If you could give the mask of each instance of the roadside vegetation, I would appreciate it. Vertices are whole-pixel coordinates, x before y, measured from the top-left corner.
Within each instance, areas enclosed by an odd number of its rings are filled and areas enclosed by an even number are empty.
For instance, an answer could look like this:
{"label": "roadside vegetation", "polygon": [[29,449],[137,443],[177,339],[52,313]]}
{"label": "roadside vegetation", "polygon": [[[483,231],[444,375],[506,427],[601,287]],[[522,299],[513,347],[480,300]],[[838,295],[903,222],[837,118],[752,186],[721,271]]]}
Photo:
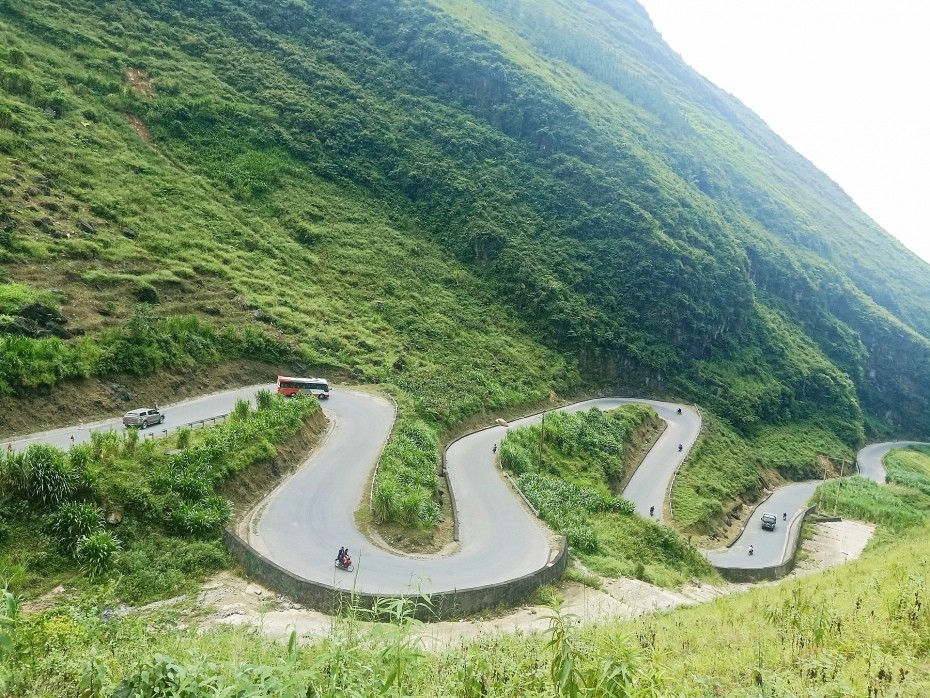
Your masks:
{"label": "roadside vegetation", "polygon": [[[925,309],[911,298],[927,283],[912,261],[886,240],[831,183],[783,147],[732,98],[712,91],[663,46],[636,3],[583,3],[583,11],[530,0],[505,5],[388,0],[366,7],[327,0],[270,5],[252,0],[189,5],[165,2],[8,0],[0,15],[0,290],[0,390],[31,394],[76,378],[127,374],[244,356],[304,365],[327,376],[384,386],[398,397],[404,424],[383,465],[381,520],[426,529],[436,524],[436,488],[420,476],[439,453],[423,450],[475,414],[532,406],[588,388],[622,387],[625,394],[673,393],[710,407],[745,437],[762,425],[814,423],[852,445],[864,433],[863,411],[920,429],[930,386],[897,375],[925,376],[930,347],[916,332],[899,332],[899,321],[930,328]],[[869,255],[856,254],[862,239],[898,266],[900,279],[886,280]],[[157,311],[154,342],[133,332],[139,302]],[[871,350],[895,361],[869,361]],[[395,470],[398,453],[412,462]]]}
{"label": "roadside vegetation", "polygon": [[703,412],[703,431],[675,481],[671,494],[675,525],[681,530],[692,533],[707,534],[719,528],[733,509],[757,502],[763,492],[787,481],[797,481],[839,475],[845,466],[848,475],[854,455],[852,449],[828,429],[809,424],[769,425],[754,429],[751,436],[742,435],[725,421],[711,413]]}
{"label": "roadside vegetation", "polygon": [[[237,358],[247,358],[279,365],[296,356],[291,349],[255,327],[217,329],[209,323],[192,316],[158,317],[154,305],[136,304],[129,318],[123,325],[105,329],[97,339],[84,338],[72,343],[53,337],[36,340],[17,335],[0,333],[0,395],[26,395],[32,391],[52,389],[62,381],[109,375],[148,376],[162,370],[202,364],[212,364]],[[0,293],[17,286],[0,284]],[[14,308],[24,308],[23,298],[19,297]]]}
{"label": "roadside vegetation", "polygon": [[227,694],[271,698],[298,696],[500,696],[517,698],[550,696],[668,698],[788,696],[917,696],[930,694],[930,676],[924,664],[930,633],[926,580],[919,572],[930,554],[930,531],[924,525],[872,555],[818,574],[722,598],[711,603],[581,628],[570,617],[553,615],[550,632],[530,635],[499,634],[452,642],[447,649],[427,650],[418,632],[431,633],[409,617],[401,602],[384,605],[393,615],[392,623],[367,625],[365,612],[337,618],[323,638],[285,644],[269,640],[250,629],[231,627],[201,632],[196,629],[197,609],[182,605],[126,615],[113,613],[115,601],[104,590],[37,613],[24,614],[10,595],[0,611],[0,690],[24,698],[67,698],[77,693],[88,698],[204,698]]}
{"label": "roadside vegetation", "polygon": [[118,600],[136,604],[163,598],[192,588],[205,574],[228,565],[228,557],[220,535],[231,516],[232,504],[215,492],[229,478],[257,463],[269,464],[275,456],[275,447],[293,435],[320,409],[315,399],[285,400],[266,392],[259,395],[257,411],[242,400],[227,422],[203,431],[182,430],[168,439],[141,439],[139,430],[91,433],[91,442],[72,446],[68,452],[42,443],[0,456],[0,574],[18,594],[27,589],[31,598],[58,584],[109,586]]}
{"label": "roadside vegetation", "polygon": [[713,577],[710,566],[698,551],[672,529],[637,515],[632,503],[615,494],[637,464],[636,455],[661,429],[661,422],[652,408],[642,405],[629,405],[605,412],[595,408],[579,413],[549,412],[541,424],[510,431],[501,443],[499,451],[502,467],[515,476],[517,484],[542,517],[553,529],[567,537],[571,552],[592,570],[610,577],[628,576],[664,586],[678,586],[691,577]]}
{"label": "roadside vegetation", "polygon": [[887,472],[886,484],[881,484],[859,477],[854,477],[827,483],[820,487],[813,498],[820,503],[822,512],[878,524],[877,542],[892,536],[897,536],[925,523],[930,516],[930,448],[922,446],[891,450],[884,459]]}

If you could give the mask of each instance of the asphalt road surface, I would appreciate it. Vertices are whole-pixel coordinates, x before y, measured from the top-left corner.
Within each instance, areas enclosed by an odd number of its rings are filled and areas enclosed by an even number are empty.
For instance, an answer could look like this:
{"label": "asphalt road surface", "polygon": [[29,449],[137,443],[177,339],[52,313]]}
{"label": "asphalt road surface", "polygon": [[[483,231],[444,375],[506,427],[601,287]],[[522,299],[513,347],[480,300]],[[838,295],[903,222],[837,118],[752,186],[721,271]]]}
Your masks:
{"label": "asphalt road surface", "polygon": [[[267,499],[258,522],[251,527],[250,544],[275,563],[305,579],[376,594],[393,594],[421,591],[430,593],[478,587],[522,577],[544,567],[552,554],[547,531],[516,496],[496,466],[495,448],[508,430],[540,422],[542,414],[515,421],[507,427],[497,426],[471,434],[453,443],[447,451],[446,462],[459,513],[460,549],[447,556],[405,556],[374,546],[357,528],[353,517],[372,468],[391,429],[395,414],[391,403],[376,395],[346,390],[334,390],[324,409],[335,426],[323,445],[298,472]],[[700,416],[684,406],[682,415],[676,415],[677,405],[638,400],[602,399],[577,403],[563,409],[573,412],[595,408],[606,410],[637,401],[654,406],[670,424],[639,469],[627,491],[633,493],[638,509],[648,515],[649,506],[655,505],[657,516],[661,511],[668,482],[700,431]],[[334,568],[337,549],[347,545],[357,569],[351,574]]]}
{"label": "asphalt road surface", "polygon": [[[730,548],[717,551],[709,551],[705,554],[712,564],[719,567],[742,568],[760,568],[778,565],[787,560],[791,552],[788,548],[789,532],[794,525],[800,525],[799,517],[806,508],[820,481],[791,484],[778,489],[764,502],[755,509],[743,532]],[[883,459],[890,450],[920,444],[911,440],[876,444],[864,447],[857,455],[860,476],[884,485],[886,476]],[[763,530],[761,526],[761,515],[764,511],[776,514],[778,522],[774,531]],[[753,548],[753,556],[748,555],[750,544]],[[782,517],[787,512],[787,521]]]}
{"label": "asphalt road surface", "polygon": [[[230,413],[239,399],[248,399],[254,404],[254,395],[262,388],[275,392],[276,384],[269,384],[232,390],[192,399],[162,407],[165,418],[164,423],[141,430],[140,435],[144,437],[152,437],[161,435],[190,423],[207,418]],[[32,434],[7,441],[16,450],[24,449],[32,443],[46,443],[66,449],[71,445],[90,441],[91,432],[99,431],[103,432],[110,431],[122,432],[126,430],[122,423],[122,415],[120,417]],[[139,404],[139,408],[154,406]]]}
{"label": "asphalt road surface", "polygon": [[927,445],[920,442],[905,441],[875,444],[865,447],[857,454],[857,461],[861,476],[884,485],[886,478],[886,470],[883,463],[884,456],[891,450],[898,448],[903,448],[913,445]]}
{"label": "asphalt road surface", "polygon": [[[312,581],[379,594],[450,591],[497,583],[527,575],[546,565],[553,553],[547,531],[509,487],[496,464],[494,449],[508,430],[540,422],[540,414],[473,433],[451,444],[445,457],[459,512],[460,546],[447,556],[406,556],[374,546],[358,529],[353,516],[358,508],[368,506],[368,479],[395,420],[394,404],[382,396],[357,390],[337,389],[323,407],[333,427],[313,456],[261,504],[261,513],[250,529],[250,544],[283,568]],[[603,398],[574,404],[561,409],[572,413],[593,408],[607,410],[635,402],[652,406],[668,426],[637,470],[623,493],[645,517],[654,506],[654,519],[662,521],[669,483],[701,431],[701,415],[684,405],[637,399]],[[787,555],[788,532],[793,520],[803,511],[818,482],[792,484],[778,490],[753,513],[743,534],[730,549],[706,553],[714,565],[750,568],[779,564]],[[164,407],[165,423],[142,433],[157,436],[183,425],[231,411],[239,398],[253,400],[258,389],[275,389],[273,384],[232,390]],[[89,440],[91,431],[123,430],[120,417],[89,424],[37,433],[9,441],[15,451],[40,441],[65,448]],[[859,453],[860,475],[884,483],[883,457],[891,449],[917,443],[905,441],[868,446]],[[333,564],[338,547],[347,546],[356,564],[355,574],[337,570]],[[763,531],[759,518],[764,510],[778,515],[775,531]],[[755,555],[747,555],[751,544]]]}
{"label": "asphalt road surface", "polygon": [[[743,568],[759,568],[779,565],[788,558],[788,534],[792,525],[807,507],[807,503],[821,481],[795,483],[779,488],[764,502],[757,507],[750,516],[744,531],[731,547],[720,551],[707,551],[706,556],[713,565],[720,567]],[[777,522],[774,530],[764,530],[761,525],[761,515],[765,512],[776,514]],[[751,544],[754,550],[753,555],[747,553]]]}

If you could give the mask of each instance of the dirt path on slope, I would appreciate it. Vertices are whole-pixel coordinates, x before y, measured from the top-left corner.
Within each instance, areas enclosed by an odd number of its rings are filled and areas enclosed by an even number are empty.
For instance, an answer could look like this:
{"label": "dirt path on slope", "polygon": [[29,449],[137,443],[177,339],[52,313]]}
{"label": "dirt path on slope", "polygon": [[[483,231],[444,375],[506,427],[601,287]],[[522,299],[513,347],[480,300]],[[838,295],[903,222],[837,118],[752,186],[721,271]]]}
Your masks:
{"label": "dirt path on slope", "polygon": [[[211,609],[199,622],[200,629],[207,629],[224,625],[242,625],[256,628],[267,637],[285,640],[294,629],[302,640],[311,641],[327,634],[335,621],[331,616],[305,608],[286,598],[228,572],[223,572],[206,584],[198,597],[198,606]],[[636,579],[604,579],[603,590],[595,590],[574,582],[564,583],[559,590],[563,600],[561,611],[579,616],[585,623],[635,617],[647,613],[705,602],[724,595],[779,583],[712,585],[693,583],[678,591],[663,589]],[[492,618],[481,618],[425,624],[418,629],[425,647],[437,649],[464,639],[501,632],[535,632],[549,628],[548,616],[553,612],[549,607],[526,605]],[[812,539],[804,541],[798,566],[788,578],[810,574],[859,557],[874,532],[874,526],[853,521],[815,523]]]}

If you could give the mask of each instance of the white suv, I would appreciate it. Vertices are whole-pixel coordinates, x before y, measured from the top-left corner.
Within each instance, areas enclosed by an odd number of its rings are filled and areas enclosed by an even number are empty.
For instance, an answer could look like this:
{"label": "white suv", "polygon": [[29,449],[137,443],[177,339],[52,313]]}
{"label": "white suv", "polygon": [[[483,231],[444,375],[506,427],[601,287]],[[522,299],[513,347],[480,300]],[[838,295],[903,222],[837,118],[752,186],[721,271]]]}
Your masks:
{"label": "white suv", "polygon": [[144,429],[151,425],[164,423],[165,415],[156,407],[150,408],[135,409],[128,412],[123,416],[123,425],[129,427],[137,427]]}

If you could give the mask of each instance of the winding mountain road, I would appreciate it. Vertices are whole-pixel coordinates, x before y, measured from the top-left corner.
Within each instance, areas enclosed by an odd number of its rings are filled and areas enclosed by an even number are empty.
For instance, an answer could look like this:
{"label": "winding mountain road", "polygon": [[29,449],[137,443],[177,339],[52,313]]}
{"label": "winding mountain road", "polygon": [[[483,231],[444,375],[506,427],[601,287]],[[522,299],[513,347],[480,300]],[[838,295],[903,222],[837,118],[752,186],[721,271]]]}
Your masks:
{"label": "winding mountain road", "polygon": [[[541,422],[541,413],[472,433],[452,443],[446,453],[446,465],[457,505],[460,543],[447,555],[404,555],[378,547],[359,531],[354,516],[363,493],[367,504],[367,482],[396,418],[393,403],[380,395],[360,390],[335,389],[323,407],[332,427],[321,445],[300,469],[262,502],[243,533],[254,548],[286,570],[311,581],[383,595],[413,592],[435,593],[492,585],[533,573],[547,564],[553,555],[549,532],[514,494],[496,464],[494,448],[508,431]],[[623,493],[644,517],[655,506],[654,518],[662,521],[669,484],[701,431],[701,415],[686,405],[627,398],[603,398],[576,403],[560,409],[569,413],[593,409],[609,410],[631,402],[652,406],[668,426],[633,475]],[[730,549],[706,553],[712,564],[725,567],[758,568],[779,564],[787,555],[789,524],[802,512],[819,482],[806,482],[780,488],[754,512],[741,536]],[[166,423],[149,431],[155,433],[231,411],[238,399],[252,400],[259,389],[274,389],[273,385],[261,385],[201,397],[165,407]],[[15,450],[40,441],[63,447],[90,440],[91,431],[123,430],[120,418],[38,433],[9,441]],[[868,446],[859,453],[861,475],[884,483],[883,457],[890,449],[918,443],[905,441]],[[336,569],[333,562],[337,548],[347,545],[357,566],[353,575]],[[776,531],[763,531],[757,520],[762,510],[779,515]],[[753,557],[746,554],[750,543],[755,549]]]}
{"label": "winding mountain road", "polygon": [[[514,421],[507,427],[495,426],[456,440],[446,452],[446,465],[458,505],[460,549],[447,556],[404,556],[372,545],[355,524],[354,513],[379,451],[388,437],[394,418],[393,405],[379,396],[348,390],[334,390],[324,409],[334,424],[331,434],[303,468],[267,499],[258,521],[249,527],[248,543],[286,570],[312,581],[382,595],[421,591],[429,594],[495,584],[530,574],[544,566],[552,554],[548,532],[515,495],[495,464],[494,447],[508,430],[540,422],[542,414]],[[575,412],[595,408],[607,410],[632,402],[650,404],[669,424],[627,487],[639,511],[647,515],[650,505],[660,514],[667,485],[687,451],[678,452],[678,443],[690,446],[700,433],[700,416],[692,410],[667,403],[616,398],[591,400],[564,407],[564,411]],[[357,566],[355,575],[336,570],[332,562],[339,547],[347,545]]]}

